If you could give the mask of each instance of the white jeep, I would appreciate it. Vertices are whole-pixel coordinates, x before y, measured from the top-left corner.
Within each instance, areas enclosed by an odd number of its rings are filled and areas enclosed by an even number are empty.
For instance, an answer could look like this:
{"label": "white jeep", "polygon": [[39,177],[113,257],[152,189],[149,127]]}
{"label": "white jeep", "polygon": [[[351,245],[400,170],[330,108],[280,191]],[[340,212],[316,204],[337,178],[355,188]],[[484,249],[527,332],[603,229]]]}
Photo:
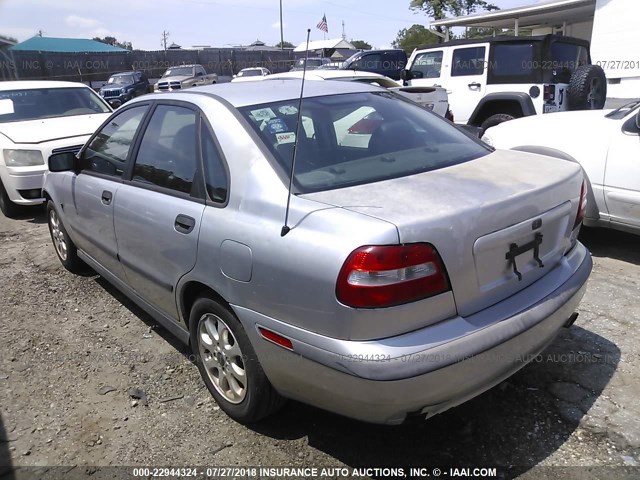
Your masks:
{"label": "white jeep", "polygon": [[603,109],[606,98],[606,78],[601,67],[591,64],[588,42],[576,38],[554,35],[521,37],[502,36],[479,39],[456,40],[414,50],[408,62],[407,70],[403,74],[403,79],[411,86],[443,86],[448,89],[450,106],[456,122],[480,127],[483,131],[502,122],[516,118],[537,114],[569,110]]}

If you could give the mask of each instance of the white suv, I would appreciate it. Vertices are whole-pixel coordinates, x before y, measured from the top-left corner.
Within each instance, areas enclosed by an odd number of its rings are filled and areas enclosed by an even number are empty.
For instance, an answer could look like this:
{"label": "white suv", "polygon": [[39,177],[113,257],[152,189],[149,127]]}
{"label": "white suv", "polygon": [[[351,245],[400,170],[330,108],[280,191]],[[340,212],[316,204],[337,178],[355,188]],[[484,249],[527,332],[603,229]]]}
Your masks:
{"label": "white suv", "polygon": [[443,86],[448,89],[450,106],[456,122],[482,127],[483,131],[504,121],[536,114],[568,110],[602,109],[606,99],[606,78],[601,67],[590,64],[589,42],[575,38],[553,35],[522,37],[503,36],[480,39],[457,40],[414,50],[403,77],[412,86]]}

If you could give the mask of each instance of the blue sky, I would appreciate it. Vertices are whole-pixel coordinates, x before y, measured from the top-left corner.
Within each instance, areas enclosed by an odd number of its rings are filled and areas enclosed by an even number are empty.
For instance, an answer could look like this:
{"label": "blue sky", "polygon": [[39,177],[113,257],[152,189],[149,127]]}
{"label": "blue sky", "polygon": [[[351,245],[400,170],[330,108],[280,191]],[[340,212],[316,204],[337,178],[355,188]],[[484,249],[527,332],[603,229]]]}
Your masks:
{"label": "blue sky", "polygon": [[[131,41],[135,48],[154,50],[161,49],[161,34],[164,29],[170,32],[169,42],[175,42],[184,47],[199,45],[221,46],[246,45],[258,39],[272,45],[280,41],[279,18],[279,0],[133,0],[128,2],[104,0],[100,1],[64,0],[0,0],[0,34],[14,37],[21,41],[31,37],[41,30],[44,36],[90,38],[96,36],[114,36],[121,41]],[[336,38],[342,35],[342,20],[345,24],[347,39],[363,39],[379,48],[389,47],[400,29],[419,23],[426,24],[428,20],[423,14],[416,14],[408,9],[409,0],[283,0],[284,39],[297,45],[304,40],[307,27],[312,29],[311,40],[323,39],[323,33],[314,27],[326,12],[329,31],[327,38]],[[501,9],[536,3],[540,0],[493,0]]]}

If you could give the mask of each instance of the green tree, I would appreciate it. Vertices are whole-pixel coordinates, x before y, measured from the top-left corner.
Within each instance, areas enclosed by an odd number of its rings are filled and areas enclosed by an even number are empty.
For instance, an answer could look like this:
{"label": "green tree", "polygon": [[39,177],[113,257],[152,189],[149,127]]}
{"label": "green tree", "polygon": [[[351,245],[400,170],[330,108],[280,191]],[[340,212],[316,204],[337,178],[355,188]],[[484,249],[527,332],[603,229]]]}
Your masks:
{"label": "green tree", "polygon": [[[413,10],[421,11],[435,20],[445,19],[447,15],[458,16],[465,14],[470,14],[479,10],[498,10],[498,7],[484,0],[411,0],[409,8]],[[436,30],[442,34],[443,30],[441,26],[436,26]]]}
{"label": "green tree", "polygon": [[439,37],[422,25],[414,24],[410,28],[406,28],[399,31],[396,38],[391,44],[396,48],[402,48],[408,55],[416,48],[423,45],[437,44],[439,41]]}
{"label": "green tree", "polygon": [[278,42],[275,46],[278,48],[295,48],[295,46],[291,43],[287,41],[283,41],[285,42]]}
{"label": "green tree", "polygon": [[371,50],[372,49],[372,45],[365,41],[361,40],[352,40],[350,43],[357,49],[367,50]]}
{"label": "green tree", "polygon": [[110,45],[115,46],[129,50],[133,50],[132,43],[127,41],[120,42],[114,37],[110,36],[106,36],[102,38],[98,37],[94,37],[93,40]]}

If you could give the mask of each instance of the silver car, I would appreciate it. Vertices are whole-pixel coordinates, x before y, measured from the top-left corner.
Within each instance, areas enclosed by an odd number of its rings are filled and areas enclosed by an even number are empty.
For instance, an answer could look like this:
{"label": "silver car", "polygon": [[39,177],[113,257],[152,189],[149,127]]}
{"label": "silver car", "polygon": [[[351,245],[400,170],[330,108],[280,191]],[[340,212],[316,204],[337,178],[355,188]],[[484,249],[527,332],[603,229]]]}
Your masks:
{"label": "silver car", "polygon": [[223,411],[240,422],[256,422],[276,410],[287,397],[368,422],[399,424],[410,415],[432,416],[479,394],[513,374],[547,346],[562,327],[572,324],[592,266],[590,255],[577,238],[587,201],[581,169],[574,163],[512,151],[496,151],[415,104],[379,87],[349,82],[306,82],[302,101],[298,79],[244,84],[227,84],[135,99],[115,112],[78,153],[51,156],[44,192],[48,200],[48,222],[57,254],[65,267],[74,272],[87,263],[192,348],[204,381]]}

